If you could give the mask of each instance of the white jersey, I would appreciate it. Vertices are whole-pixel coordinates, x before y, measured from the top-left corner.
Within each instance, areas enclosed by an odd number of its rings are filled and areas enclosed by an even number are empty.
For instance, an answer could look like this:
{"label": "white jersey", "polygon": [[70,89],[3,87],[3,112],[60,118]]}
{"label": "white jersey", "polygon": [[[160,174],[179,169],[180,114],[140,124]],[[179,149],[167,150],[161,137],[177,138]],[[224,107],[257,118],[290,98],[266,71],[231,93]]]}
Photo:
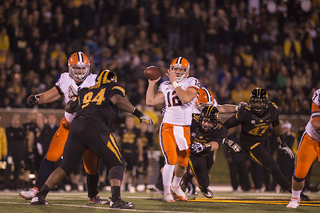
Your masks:
{"label": "white jersey", "polygon": [[[306,126],[305,129],[305,130],[308,134],[310,137],[319,142],[320,142],[320,134],[314,130],[312,123],[312,119],[318,117],[320,117],[320,112],[318,111],[312,111],[311,114],[309,121]],[[319,108],[320,106],[320,89],[319,89],[315,91],[312,98],[313,103],[315,103]]]}
{"label": "white jersey", "polygon": [[[66,104],[70,99],[68,95],[69,86],[72,85],[72,86],[77,92],[79,88],[89,87],[92,86],[96,84],[96,79],[97,75],[95,74],[89,74],[87,78],[82,82],[80,86],[78,86],[71,76],[70,78],[70,76],[69,73],[62,73],[59,79],[55,84],[55,85],[59,91],[59,93],[64,95],[64,100]],[[68,121],[70,124],[74,118],[76,113],[69,113],[65,111],[65,117]]]}
{"label": "white jersey", "polygon": [[[191,125],[192,118],[192,114],[194,109],[196,100],[196,96],[193,100],[186,104],[183,104],[179,99],[174,88],[170,82],[168,81],[164,81],[166,82],[161,83],[159,87],[159,92],[162,92],[164,94],[165,104],[165,112],[164,117],[162,122],[176,125],[189,126]],[[178,85],[184,90],[185,90],[190,87],[192,87],[198,90],[200,86],[199,80],[193,77],[188,77],[179,82]]]}

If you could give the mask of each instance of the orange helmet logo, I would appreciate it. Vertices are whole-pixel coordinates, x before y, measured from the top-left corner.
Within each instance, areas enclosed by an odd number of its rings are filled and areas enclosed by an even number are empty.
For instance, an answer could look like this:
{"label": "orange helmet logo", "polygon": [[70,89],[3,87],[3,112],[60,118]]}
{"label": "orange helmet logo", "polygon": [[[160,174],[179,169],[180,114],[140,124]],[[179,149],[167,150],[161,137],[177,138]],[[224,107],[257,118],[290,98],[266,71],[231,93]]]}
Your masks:
{"label": "orange helmet logo", "polygon": [[179,57],[175,59],[171,62],[170,68],[174,69],[178,69],[183,70],[185,71],[181,73],[181,72],[175,73],[179,76],[176,77],[176,81],[179,82],[185,78],[187,78],[189,74],[190,66],[188,60],[182,57]]}
{"label": "orange helmet logo", "polygon": [[89,75],[90,71],[90,62],[87,56],[82,52],[74,52],[70,57],[68,61],[69,74],[75,81],[80,82],[81,82]]}

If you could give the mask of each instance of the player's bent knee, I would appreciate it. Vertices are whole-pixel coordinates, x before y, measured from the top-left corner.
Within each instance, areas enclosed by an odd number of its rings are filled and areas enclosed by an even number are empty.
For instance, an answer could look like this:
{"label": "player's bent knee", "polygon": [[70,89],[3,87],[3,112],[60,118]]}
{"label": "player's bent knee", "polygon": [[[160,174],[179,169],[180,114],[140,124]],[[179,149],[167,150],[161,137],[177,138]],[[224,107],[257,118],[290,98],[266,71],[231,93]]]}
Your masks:
{"label": "player's bent knee", "polygon": [[65,172],[67,177],[68,176],[72,173],[72,172],[74,168],[75,167],[73,167],[70,165],[61,164],[60,168],[61,167]]}
{"label": "player's bent knee", "polygon": [[272,159],[270,158],[266,160],[263,164],[268,168],[270,172],[275,172],[280,170],[280,166],[275,162],[273,158]]}
{"label": "player's bent knee", "polygon": [[110,180],[114,179],[118,179],[118,180],[122,181],[123,177],[123,175],[124,167],[122,166],[115,166],[111,168],[109,172],[109,178]]}

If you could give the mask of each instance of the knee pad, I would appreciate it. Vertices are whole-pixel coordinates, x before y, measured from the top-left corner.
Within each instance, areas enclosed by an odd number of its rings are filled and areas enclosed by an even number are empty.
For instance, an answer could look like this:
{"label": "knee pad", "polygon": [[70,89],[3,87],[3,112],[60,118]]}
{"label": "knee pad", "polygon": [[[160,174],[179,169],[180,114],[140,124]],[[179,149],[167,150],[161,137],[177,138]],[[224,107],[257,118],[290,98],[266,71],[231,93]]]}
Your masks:
{"label": "knee pad", "polygon": [[113,166],[109,171],[109,180],[116,179],[120,180],[121,182],[123,178],[124,168],[123,166]]}

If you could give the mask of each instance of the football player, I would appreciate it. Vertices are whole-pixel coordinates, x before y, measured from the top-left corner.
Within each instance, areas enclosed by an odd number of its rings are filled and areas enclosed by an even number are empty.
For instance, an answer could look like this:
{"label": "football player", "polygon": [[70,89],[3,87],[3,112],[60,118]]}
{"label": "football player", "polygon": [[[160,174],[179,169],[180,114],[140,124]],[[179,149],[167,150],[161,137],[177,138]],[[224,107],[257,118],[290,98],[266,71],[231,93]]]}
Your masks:
{"label": "football player", "polygon": [[[27,102],[28,105],[35,105],[48,103],[56,101],[63,95],[66,104],[74,94],[76,94],[79,88],[87,87],[95,85],[97,75],[90,73],[90,62],[87,56],[81,52],[75,52],[70,57],[68,61],[68,73],[62,73],[59,79],[53,88],[41,94],[32,95],[28,97]],[[74,118],[75,113],[64,112],[64,117],[60,123],[60,127],[57,131],[52,139],[50,146],[46,155],[40,166],[38,175],[34,187],[27,191],[22,191],[18,194],[25,199],[28,200],[32,199],[36,195],[51,173],[54,169],[55,162],[56,162],[61,158],[66,141],[68,136],[70,124]],[[109,199],[102,199],[98,196],[97,185],[99,177],[97,170],[99,158],[88,148],[83,157],[87,176],[88,200],[89,204],[107,204]]]}
{"label": "football player", "polygon": [[[164,191],[163,200],[165,202],[175,202],[171,192],[177,196],[181,201],[186,201],[187,197],[179,185],[181,179],[188,164],[188,159],[190,155],[190,150],[189,148],[191,144],[190,137],[190,127],[192,119],[192,115],[193,107],[195,104],[197,92],[200,88],[200,82],[195,77],[188,77],[190,66],[188,60],[182,57],[178,57],[173,60],[166,74],[169,78],[169,81],[162,82],[159,87],[159,90],[155,95],[154,90],[155,84],[159,81],[161,77],[155,80],[148,80],[149,83],[146,95],[146,105],[153,106],[164,103],[165,105],[165,112],[159,132],[159,141],[162,152],[165,158],[165,163],[162,174]],[[175,169],[175,175],[172,182],[173,173]]]}
{"label": "football player", "polygon": [[119,146],[112,134],[112,127],[116,118],[119,113],[120,109],[129,112],[138,117],[140,121],[145,120],[153,125],[153,121],[149,116],[145,115],[131,104],[125,97],[125,91],[123,87],[117,83],[117,79],[114,73],[104,70],[98,76],[96,85],[86,88],[80,90],[78,96],[74,96],[66,105],[66,111],[72,113],[78,111],[74,120],[70,126],[70,130],[63,154],[64,157],[61,166],[56,169],[49,177],[37,195],[31,200],[31,204],[36,205],[46,205],[50,204],[45,199],[50,190],[64,177],[70,174],[80,160],[85,151],[89,148],[99,157],[100,157],[109,169],[109,173],[108,177],[111,185],[111,191],[112,195],[110,203],[110,208],[133,209],[135,204],[125,202],[121,199],[120,192],[120,186],[122,181],[124,168],[124,161],[121,155]]}
{"label": "football player", "polygon": [[[210,170],[214,162],[214,151],[218,149],[221,144],[220,137],[224,139],[227,135],[222,133],[224,128],[225,131],[227,129],[219,126],[220,131],[215,131],[216,125],[208,131],[204,131],[199,118],[202,114],[201,111],[209,107],[214,107],[214,110],[212,112],[212,116],[217,114],[217,120],[215,124],[219,123],[220,116],[219,115],[220,110],[224,113],[229,113],[238,111],[239,106],[247,104],[244,102],[242,102],[237,105],[227,104],[223,105],[219,105],[215,99],[214,96],[210,90],[204,87],[198,90],[198,95],[192,118],[191,133],[191,141],[192,145],[191,150],[195,150],[204,149],[203,144],[207,144],[207,150],[205,151],[211,154],[198,154],[193,151],[191,151],[188,168],[182,179],[180,184],[183,191],[185,191],[188,186],[189,190],[189,194],[196,194],[195,189],[194,182],[199,188],[203,195],[209,198],[213,198],[213,194],[208,187],[210,182],[208,176]],[[200,144],[194,142],[200,139],[196,138],[202,137],[203,139]],[[207,136],[213,135],[213,137],[203,137],[204,134],[209,135]],[[234,148],[237,150],[239,148],[236,143]],[[196,173],[202,173],[200,178]],[[203,156],[203,159],[200,158]]]}
{"label": "football player", "polygon": [[[285,190],[291,191],[289,181],[282,173],[279,166],[273,158],[268,152],[266,148],[267,132],[271,124],[277,136],[277,139],[281,146],[281,149],[292,159],[295,157],[291,149],[287,146],[281,125],[279,119],[279,110],[276,104],[268,101],[268,96],[265,90],[260,88],[255,88],[251,93],[248,106],[242,106],[236,114],[231,117],[224,123],[228,129],[241,124],[241,135],[240,133],[241,148],[252,160],[258,164],[267,168],[270,172],[274,180]],[[309,199],[307,195],[303,195],[303,199]]]}
{"label": "football player", "polygon": [[294,174],[292,178],[292,195],[291,200],[286,207],[289,208],[298,208],[300,201],[303,187],[304,188],[306,176],[310,168],[317,156],[319,161],[320,151],[320,120],[319,116],[320,106],[320,88],[314,92],[312,99],[312,103],[311,114],[309,121],[305,127],[305,131],[302,136],[299,144],[295,162]]}

